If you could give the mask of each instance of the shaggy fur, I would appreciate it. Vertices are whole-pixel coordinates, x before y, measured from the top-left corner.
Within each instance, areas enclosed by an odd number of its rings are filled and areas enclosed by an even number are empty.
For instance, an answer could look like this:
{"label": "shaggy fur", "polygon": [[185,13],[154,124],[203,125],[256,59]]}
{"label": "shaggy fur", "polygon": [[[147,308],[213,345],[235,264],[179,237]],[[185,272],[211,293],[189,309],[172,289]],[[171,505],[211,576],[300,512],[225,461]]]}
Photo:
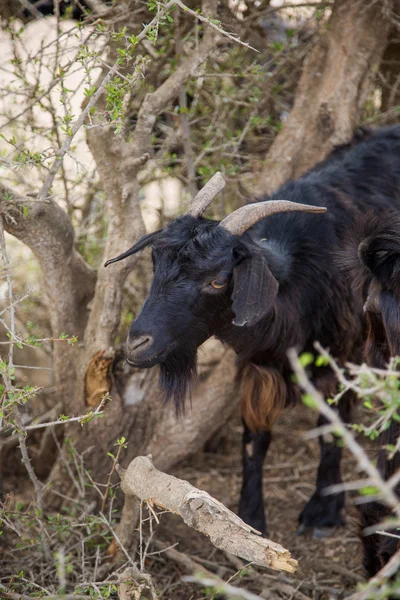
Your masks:
{"label": "shaggy fur", "polygon": [[[348,271],[356,293],[360,295],[364,303],[367,337],[364,354],[370,365],[382,368],[386,366],[390,357],[400,355],[400,211],[389,210],[379,216],[368,214],[357,222],[348,235],[345,250],[341,257],[344,268]],[[369,576],[374,576],[387,562],[400,546],[397,538],[376,534],[363,535],[364,530],[377,524],[390,517],[391,511],[384,504],[374,501],[360,506],[362,540],[364,547],[364,566]],[[400,469],[400,453],[390,457],[385,447],[396,445],[400,432],[400,424],[394,419],[388,428],[380,434],[377,466],[385,481]],[[400,496],[400,483],[395,490]],[[398,530],[390,533],[398,535]]]}
{"label": "shaggy fur", "polygon": [[286,382],[278,370],[271,368],[268,369],[251,363],[246,363],[241,369],[239,373],[240,386],[239,391],[241,402],[242,417],[251,431],[256,432],[265,429],[267,430],[271,429],[273,422],[281,410],[285,407],[287,400],[287,395]]}

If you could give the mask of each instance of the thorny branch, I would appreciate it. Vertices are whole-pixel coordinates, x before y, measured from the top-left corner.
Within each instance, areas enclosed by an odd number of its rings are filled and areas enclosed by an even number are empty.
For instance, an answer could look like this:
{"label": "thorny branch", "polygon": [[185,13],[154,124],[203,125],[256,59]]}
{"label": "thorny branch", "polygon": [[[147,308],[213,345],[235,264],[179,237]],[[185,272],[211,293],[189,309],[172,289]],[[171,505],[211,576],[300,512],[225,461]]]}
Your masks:
{"label": "thorny branch", "polygon": [[[71,124],[69,133],[66,137],[62,145],[56,153],[56,157],[51,167],[48,175],[38,195],[39,200],[47,199],[55,177],[63,162],[65,154],[70,150],[72,142],[76,134],[83,125],[92,108],[96,105],[105,88],[115,73],[117,73],[120,63],[120,59],[118,58],[98,86],[97,90],[91,97],[78,119]],[[211,27],[221,34],[232,40],[256,51],[256,49],[243,42],[237,37],[225,31],[208,18],[190,9],[179,0],[170,0],[158,13],[143,29],[137,37],[137,43],[141,42],[146,36],[149,30],[161,20],[169,11],[174,5],[178,6],[184,11],[190,14]],[[199,63],[198,57],[194,62],[193,67],[188,69],[189,74]],[[137,78],[132,79],[132,85],[134,84]],[[170,79],[174,79],[173,75]]]}
{"label": "thorny branch", "polygon": [[[95,410],[83,415],[78,416],[74,417],[69,417],[60,419],[53,421],[41,423],[30,425],[21,425],[21,431],[25,432],[30,431],[52,427],[59,425],[64,425],[76,422],[82,424],[93,418],[104,414],[103,409],[109,397],[108,395],[105,395]],[[0,428],[0,433],[4,429],[7,427],[2,427],[4,428]]]}
{"label": "thorny branch", "polygon": [[[12,409],[23,463],[35,490],[37,506],[40,512],[39,519],[40,525],[42,532],[42,542],[47,559],[51,559],[51,554],[41,520],[43,512],[43,492],[41,484],[34,470],[30,459],[22,424],[22,417],[17,402],[14,402]],[[7,283],[10,308],[10,327],[11,333],[15,338],[15,312],[13,298],[12,280],[9,270],[9,263],[6,246],[3,222],[3,217],[0,215],[0,244],[4,268],[7,274]],[[3,372],[3,380],[7,394],[11,400],[14,388],[12,384],[11,375],[14,367],[13,362],[13,344],[11,344],[9,351],[8,369]]]}
{"label": "thorny branch", "polygon": [[[345,425],[336,411],[327,404],[320,393],[309,379],[304,368],[301,364],[297,355],[296,351],[293,349],[289,351],[289,359],[299,385],[303,390],[307,394],[311,397],[320,413],[327,418],[331,425],[330,430],[341,436],[345,444],[356,459],[360,467],[369,477],[369,483],[377,488],[380,494],[380,500],[384,501],[400,518],[400,509],[399,500],[393,490],[393,487],[390,482],[384,480],[378,470],[368,457],[366,453],[356,440],[353,434]],[[317,344],[317,349],[323,354],[323,349]]]}
{"label": "thorny branch", "polygon": [[390,559],[384,567],[373,577],[369,580],[367,585],[359,592],[350,596],[349,600],[367,600],[373,596],[373,594],[377,592],[377,589],[384,581],[389,579],[398,572],[400,565],[400,549],[398,549],[394,555]]}

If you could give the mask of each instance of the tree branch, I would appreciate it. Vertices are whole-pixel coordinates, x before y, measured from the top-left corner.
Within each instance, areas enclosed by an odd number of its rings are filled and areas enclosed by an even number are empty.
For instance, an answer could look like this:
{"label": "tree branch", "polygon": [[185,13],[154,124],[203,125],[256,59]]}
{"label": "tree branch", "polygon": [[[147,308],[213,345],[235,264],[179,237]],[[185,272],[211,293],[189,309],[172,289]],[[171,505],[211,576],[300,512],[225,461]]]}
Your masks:
{"label": "tree branch", "polygon": [[259,565],[285,571],[294,572],[297,567],[297,561],[293,559],[288,551],[278,544],[262,537],[256,530],[249,526],[217,500],[204,491],[198,489],[187,482],[161,472],[155,468],[150,457],[141,457],[134,458],[126,471],[119,469],[122,481],[121,487],[125,494],[134,495],[143,500],[156,504],[160,507],[180,516],[188,526],[205,534],[216,547]]}
{"label": "tree branch", "polygon": [[49,315],[51,320],[53,337],[57,337],[64,332],[82,335],[87,318],[87,305],[92,296],[96,277],[95,273],[74,248],[74,229],[65,211],[54,202],[28,201],[23,197],[18,197],[0,183],[0,212],[3,216],[6,231],[16,237],[30,248],[38,260],[46,283],[45,288],[51,309]]}
{"label": "tree branch", "polygon": [[[291,349],[288,353],[289,360],[297,379],[299,385],[305,392],[311,396],[319,412],[331,423],[334,431],[339,433],[342,437],[344,442],[356,459],[361,470],[365,472],[370,478],[370,484],[376,486],[381,495],[380,500],[384,502],[398,515],[400,514],[399,500],[388,482],[384,480],[376,467],[369,459],[363,448],[357,442],[354,436],[347,428],[341,419],[338,413],[326,403],[322,395],[308,378],[304,368],[299,361],[298,356],[295,350]],[[322,350],[320,346],[317,346],[318,350]]]}
{"label": "tree branch", "polygon": [[367,584],[363,589],[363,590],[350,596],[347,600],[367,600],[373,597],[377,594],[377,589],[384,581],[389,579],[398,572],[400,565],[400,550],[399,548],[383,568],[373,577],[369,580]]}

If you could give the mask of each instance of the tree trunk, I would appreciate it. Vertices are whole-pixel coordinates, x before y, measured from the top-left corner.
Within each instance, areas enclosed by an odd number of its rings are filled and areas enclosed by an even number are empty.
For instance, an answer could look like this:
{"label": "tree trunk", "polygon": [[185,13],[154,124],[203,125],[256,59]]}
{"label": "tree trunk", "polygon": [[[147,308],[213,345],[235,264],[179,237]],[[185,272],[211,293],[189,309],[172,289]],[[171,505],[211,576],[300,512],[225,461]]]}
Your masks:
{"label": "tree trunk", "polygon": [[396,31],[391,39],[384,52],[380,69],[380,74],[382,79],[381,84],[381,110],[384,114],[384,123],[394,123],[398,122],[400,102],[400,40]]}
{"label": "tree trunk", "polygon": [[[234,391],[234,355],[218,344],[211,343],[212,351],[202,369],[201,381],[193,393],[192,406],[178,421],[172,406],[162,409],[159,396],[157,369],[138,371],[126,366],[120,356],[116,357],[114,342],[120,320],[124,280],[140,259],[132,257],[109,268],[100,267],[85,333],[83,346],[75,357],[75,376],[71,378],[71,391],[65,411],[69,414],[84,414],[92,407],[98,405],[102,396],[108,391],[112,399],[106,406],[104,418],[88,422],[83,429],[73,424],[66,426],[66,435],[78,453],[85,455],[85,463],[95,481],[105,482],[110,466],[109,452],[119,437],[124,436],[129,443],[123,463],[140,454],[152,453],[157,467],[167,469],[184,457],[200,448],[229,418],[236,405]],[[138,177],[139,170],[146,164],[152,154],[151,135],[157,117],[178,95],[182,85],[212,53],[221,38],[212,28],[207,27],[197,49],[182,59],[177,69],[155,91],[144,98],[138,113],[136,126],[129,142],[114,137],[110,127],[96,127],[88,130],[88,143],[93,154],[105,192],[108,229],[104,259],[113,257],[130,247],[145,232],[138,202],[140,185]],[[48,487],[51,503],[56,505],[52,492],[66,495],[71,483],[66,467],[67,451],[53,466]],[[204,14],[215,14],[215,5],[204,2]]]}
{"label": "tree trunk", "polygon": [[269,150],[256,192],[260,194],[275,191],[285,180],[298,177],[328,154],[332,147],[349,141],[367,96],[375,69],[379,64],[387,42],[390,21],[382,3],[340,0],[336,0],[327,27],[323,28],[305,64],[298,86],[293,108],[281,132],[277,137]]}

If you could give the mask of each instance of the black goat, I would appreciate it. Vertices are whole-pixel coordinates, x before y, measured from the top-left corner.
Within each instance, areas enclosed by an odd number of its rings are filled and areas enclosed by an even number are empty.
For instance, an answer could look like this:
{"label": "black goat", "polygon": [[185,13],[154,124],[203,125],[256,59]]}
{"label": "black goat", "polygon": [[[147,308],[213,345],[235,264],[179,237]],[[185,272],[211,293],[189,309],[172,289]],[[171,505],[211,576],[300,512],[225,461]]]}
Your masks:
{"label": "black goat", "polygon": [[[361,220],[351,232],[349,236],[348,248],[343,255],[345,267],[351,274],[355,291],[359,293],[365,303],[364,310],[367,327],[367,341],[365,347],[365,357],[368,363],[375,367],[384,368],[392,357],[400,356],[400,211],[389,211],[378,217],[369,214]],[[400,545],[398,538],[376,534],[363,536],[364,554],[364,566],[369,576],[373,576],[384,566]],[[400,469],[400,453],[396,452],[393,456],[388,456],[387,446],[396,446],[400,432],[400,423],[393,419],[388,428],[380,434],[377,467],[386,481]],[[362,530],[376,525],[391,515],[390,509],[381,503],[374,501],[360,506],[361,522]],[[400,483],[396,488],[396,494],[400,496]],[[393,531],[394,534],[398,535],[398,531]]]}
{"label": "black goat", "polygon": [[[370,209],[378,211],[399,204],[400,176],[400,126],[370,132],[365,132],[352,143],[334,151],[330,157],[298,180],[288,182],[270,197],[241,208],[220,223],[200,217],[206,206],[193,206],[190,213],[174,220],[166,229],[147,235],[125,253],[106,264],[126,257],[152,245],[154,277],[150,293],[139,315],[131,327],[126,346],[127,361],[133,366],[145,368],[160,365],[160,383],[166,398],[173,398],[178,406],[182,403],[195,371],[197,348],[212,335],[234,348],[238,356],[238,376],[244,425],[243,448],[243,477],[239,513],[244,520],[261,531],[266,530],[262,489],[262,467],[271,438],[271,424],[281,409],[296,401],[300,395],[293,381],[286,353],[291,346],[300,352],[313,350],[313,341],[318,340],[342,361],[355,357],[362,341],[362,307],[345,276],[335,264],[334,258],[341,247],[341,232],[353,223],[356,216]],[[316,537],[326,535],[332,527],[342,524],[341,511],[344,504],[344,493],[323,496],[323,488],[341,481],[340,464],[342,450],[334,441],[320,438],[321,458],[317,476],[316,490],[300,515],[300,533],[312,528]],[[316,386],[328,397],[335,393],[337,383],[329,367],[312,367],[310,373]],[[339,410],[344,420],[349,420],[352,398],[346,393],[340,403]],[[327,206],[328,212],[322,216],[304,212],[269,215],[280,210],[317,211]],[[282,202],[279,198],[288,200],[293,204]],[[320,416],[318,424],[326,422]]]}

